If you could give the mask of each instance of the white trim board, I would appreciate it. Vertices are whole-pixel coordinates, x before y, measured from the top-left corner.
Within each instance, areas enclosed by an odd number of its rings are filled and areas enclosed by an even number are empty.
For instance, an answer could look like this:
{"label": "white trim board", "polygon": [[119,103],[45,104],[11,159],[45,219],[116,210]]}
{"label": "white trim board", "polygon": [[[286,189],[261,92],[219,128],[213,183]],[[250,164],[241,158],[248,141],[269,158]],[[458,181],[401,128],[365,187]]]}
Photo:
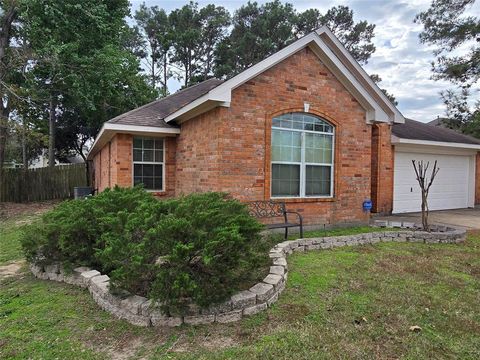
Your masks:
{"label": "white trim board", "polygon": [[447,148],[468,149],[474,151],[474,152],[480,150],[480,144],[455,143],[451,142],[432,141],[411,139],[400,138],[392,134],[391,141],[393,145],[405,145],[405,146],[409,145],[426,146],[443,148]]}

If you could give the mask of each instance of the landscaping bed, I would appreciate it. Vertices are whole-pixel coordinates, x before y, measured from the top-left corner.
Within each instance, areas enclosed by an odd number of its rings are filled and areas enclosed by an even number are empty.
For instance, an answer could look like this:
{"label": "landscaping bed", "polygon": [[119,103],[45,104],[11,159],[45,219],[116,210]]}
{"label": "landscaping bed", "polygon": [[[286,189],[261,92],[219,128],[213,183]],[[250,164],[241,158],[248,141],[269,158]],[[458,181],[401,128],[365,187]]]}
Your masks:
{"label": "landscaping bed", "polygon": [[[169,328],[140,328],[116,319],[99,308],[87,291],[65,284],[35,279],[25,268],[18,276],[0,279],[0,358],[17,359],[31,358],[94,359],[258,359],[379,358],[478,358],[480,351],[479,331],[480,295],[480,233],[470,233],[464,244],[385,243],[334,248],[324,251],[296,252],[288,257],[289,273],[286,289],[276,304],[266,311],[235,323]],[[361,227],[338,230],[357,234]],[[421,331],[411,331],[410,326],[419,326]],[[379,230],[366,228],[365,231]]]}
{"label": "landscaping bed", "polygon": [[[220,193],[205,193],[158,201],[149,193],[139,187],[131,189],[114,188],[86,200],[65,201],[38,221],[26,227],[21,238],[22,246],[35,274],[41,278],[66,282],[89,288],[97,302],[105,309],[138,325],[160,324],[179,325],[186,318],[194,316],[193,323],[206,322],[213,318],[220,322],[220,313],[225,314],[225,322],[243,312],[236,305],[230,306],[230,296],[239,290],[248,289],[268,274],[270,263],[268,252],[272,244],[272,238],[260,236],[264,226],[250,216],[245,205]],[[147,298],[150,305],[144,308]]]}
{"label": "landscaping bed", "polygon": [[30,268],[34,275],[41,279],[57,281],[88,288],[95,302],[103,309],[121,319],[125,320],[134,325],[145,326],[179,326],[184,323],[194,325],[213,323],[227,323],[241,320],[244,316],[252,316],[274,305],[285,288],[288,272],[287,255],[297,252],[301,252],[347,246],[374,244],[381,242],[397,242],[444,243],[444,244],[465,242],[466,234],[464,230],[435,226],[439,232],[411,231],[398,231],[376,232],[352,235],[302,239],[285,241],[275,246],[270,250],[269,255],[271,262],[269,273],[265,278],[248,289],[235,294],[220,304],[212,305],[207,308],[201,308],[192,303],[189,307],[187,312],[171,315],[167,314],[147,298],[136,295],[115,295],[110,292],[110,278],[95,270],[84,267],[77,268],[70,274],[65,272],[60,264],[41,266],[32,264]]}

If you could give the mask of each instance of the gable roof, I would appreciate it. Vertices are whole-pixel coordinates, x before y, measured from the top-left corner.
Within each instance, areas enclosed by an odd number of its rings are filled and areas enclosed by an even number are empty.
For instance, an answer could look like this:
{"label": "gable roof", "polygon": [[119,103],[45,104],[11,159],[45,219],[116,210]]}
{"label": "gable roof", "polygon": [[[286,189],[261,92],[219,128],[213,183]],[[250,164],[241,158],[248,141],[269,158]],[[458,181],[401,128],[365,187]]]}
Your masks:
{"label": "gable roof", "polygon": [[200,97],[221,84],[224,81],[213,78],[189,87],[188,87],[166,97],[159,99],[120,115],[106,122],[116,124],[144,126],[148,126],[166,128],[176,127],[176,125],[165,123],[164,118]]}
{"label": "gable roof", "polygon": [[427,144],[436,145],[432,143],[448,143],[452,145],[457,144],[463,144],[472,145],[470,147],[475,148],[480,147],[480,140],[473,137],[456,132],[456,131],[439,126],[431,125],[410,119],[406,118],[404,124],[394,124],[392,127],[392,135],[395,137],[393,142],[396,143]]}
{"label": "gable roof", "polygon": [[282,61],[305,47],[309,47],[356,99],[362,107],[366,110],[368,122],[392,122],[404,123],[404,118],[400,111],[396,108],[334,35],[326,26],[303,37],[216,87],[184,107],[172,113],[165,118],[166,122],[176,121],[180,123],[217,106],[230,107],[232,90]]}
{"label": "gable roof", "polygon": [[157,100],[118,116],[104,123],[88,155],[89,160],[107,142],[112,138],[115,132],[127,132],[137,134],[177,134],[181,131],[176,124],[186,121],[217,106],[230,107],[231,94],[234,89],[304,48],[309,47],[345,87],[366,111],[366,122],[373,122],[403,123],[405,120],[403,116],[328,28],[325,26],[303,37],[237,75],[226,81],[211,79],[182,90],[165,98]]}

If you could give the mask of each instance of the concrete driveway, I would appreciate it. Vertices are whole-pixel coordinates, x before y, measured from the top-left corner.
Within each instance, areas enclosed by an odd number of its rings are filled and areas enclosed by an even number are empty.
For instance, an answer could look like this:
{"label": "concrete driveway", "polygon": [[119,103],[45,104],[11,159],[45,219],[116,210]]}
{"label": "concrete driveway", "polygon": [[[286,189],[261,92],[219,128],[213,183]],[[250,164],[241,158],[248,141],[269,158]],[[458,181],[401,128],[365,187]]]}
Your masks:
{"label": "concrete driveway", "polygon": [[[480,208],[470,209],[440,210],[442,211],[430,211],[429,216],[429,222],[432,224],[440,224],[449,225],[454,227],[467,229],[469,230],[480,229]],[[389,216],[382,216],[373,218],[376,220],[405,221],[421,223],[421,213],[406,213],[404,214],[397,214]]]}

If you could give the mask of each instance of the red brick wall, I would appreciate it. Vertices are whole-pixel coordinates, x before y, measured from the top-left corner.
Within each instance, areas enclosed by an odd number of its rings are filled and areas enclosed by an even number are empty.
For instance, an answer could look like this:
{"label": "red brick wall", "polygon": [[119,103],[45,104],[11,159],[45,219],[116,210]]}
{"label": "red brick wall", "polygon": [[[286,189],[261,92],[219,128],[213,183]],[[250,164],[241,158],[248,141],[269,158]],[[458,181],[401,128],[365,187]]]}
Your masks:
{"label": "red brick wall", "polygon": [[186,122],[181,125],[181,134],[177,137],[176,158],[176,171],[175,192],[176,196],[195,192],[218,191],[220,170],[218,167],[218,162],[220,151],[218,144],[219,138],[219,130],[221,126],[221,121],[220,114],[224,109],[220,108],[216,108]]}
{"label": "red brick wall", "polygon": [[[132,172],[133,165],[132,160],[132,149],[133,135],[129,134],[117,134],[94,157],[94,182],[95,186],[100,192],[107,188],[117,185],[123,187],[128,187],[133,185]],[[174,195],[175,181],[175,138],[168,136],[165,140],[165,185],[166,191],[154,193],[159,196],[170,196]]]}
{"label": "red brick wall", "polygon": [[[366,221],[369,217],[362,211],[362,204],[365,199],[370,198],[371,184],[371,126],[366,124],[365,112],[355,99],[309,49],[304,49],[234,90],[230,108],[222,108],[216,116],[220,116],[221,120],[218,137],[218,174],[218,190],[225,191],[244,201],[270,199],[270,142],[272,117],[287,112],[304,111],[304,101],[310,104],[310,112],[323,117],[336,126],[335,163],[335,195],[333,199],[287,199],[288,208],[302,213],[307,224],[317,224],[362,221]],[[202,126],[199,130],[212,131],[214,127]],[[215,127],[218,121],[212,119],[211,125]]]}
{"label": "red brick wall", "polygon": [[373,212],[380,213],[390,213],[393,208],[393,193],[394,149],[391,143],[391,126],[387,124],[377,124],[372,127],[372,164],[371,168],[372,184],[372,190]]}
{"label": "red brick wall", "polygon": [[175,195],[176,170],[176,137],[166,137],[165,140],[165,194],[158,194],[170,197]]}
{"label": "red brick wall", "polygon": [[132,147],[133,137],[128,134],[117,134],[112,140],[112,163],[112,182],[113,180],[112,186],[117,185],[123,187],[128,187],[132,185]]}
{"label": "red brick wall", "polygon": [[480,152],[478,152],[476,158],[476,174],[475,185],[476,189],[475,196],[475,205],[480,205]]}

